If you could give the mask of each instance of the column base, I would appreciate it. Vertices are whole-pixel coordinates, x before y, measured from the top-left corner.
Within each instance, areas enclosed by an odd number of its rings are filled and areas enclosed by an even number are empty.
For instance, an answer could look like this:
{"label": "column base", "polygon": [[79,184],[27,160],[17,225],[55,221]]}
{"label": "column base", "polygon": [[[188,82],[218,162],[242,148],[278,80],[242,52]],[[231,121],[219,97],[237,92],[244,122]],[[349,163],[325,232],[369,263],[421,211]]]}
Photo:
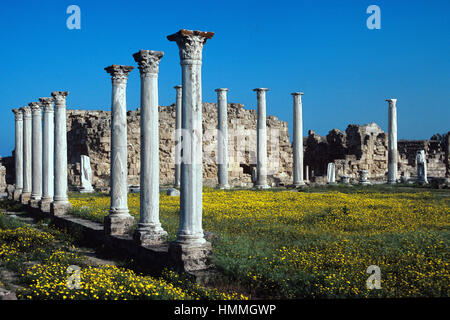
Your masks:
{"label": "column base", "polygon": [[224,184],[226,185],[217,185],[217,189],[224,190],[226,190],[230,189],[230,185],[228,184]]}
{"label": "column base", "polygon": [[180,196],[180,191],[174,188],[171,188],[167,190],[167,195],[170,196]]}
{"label": "column base", "polygon": [[304,186],[307,184],[303,181],[298,181],[300,182],[294,182],[294,187],[299,187]]}
{"label": "column base", "polygon": [[13,200],[18,201],[20,201],[20,198],[22,193],[22,189],[15,189],[13,193]]}
{"label": "column base", "polygon": [[72,206],[69,201],[65,200],[67,201],[53,201],[50,206],[50,212],[55,216],[62,216],[66,215],[71,211],[72,207]]}
{"label": "column base", "polygon": [[42,212],[49,213],[51,212],[51,205],[53,201],[53,199],[51,198],[44,198],[40,201],[39,206]]}
{"label": "column base", "polygon": [[27,192],[28,193],[22,193],[20,197],[20,202],[24,205],[28,205],[29,202],[31,197],[31,193]]}
{"label": "column base", "polygon": [[193,244],[193,245],[181,243],[177,241],[170,243],[169,248],[169,255],[171,259],[175,265],[176,269],[181,272],[188,272],[204,270],[208,269],[212,267],[212,265],[209,258],[212,253],[212,248],[211,243],[206,241],[202,244]]}
{"label": "column base", "polygon": [[255,185],[254,188],[259,190],[270,189],[270,186],[266,184],[264,185]]}
{"label": "column base", "polygon": [[39,204],[41,200],[41,198],[33,198],[33,196],[31,196],[31,198],[29,202],[30,207],[35,208],[39,208]]}
{"label": "column base", "polygon": [[108,235],[123,235],[130,234],[135,222],[134,218],[128,213],[122,213],[116,214],[118,213],[110,214],[104,218],[104,232]]}
{"label": "column base", "polygon": [[168,234],[165,230],[160,227],[144,227],[140,228],[138,227],[133,236],[135,240],[141,244],[142,245],[156,245],[161,244],[166,242]]}
{"label": "column base", "polygon": [[360,180],[359,184],[362,185],[371,185],[371,182],[367,181],[366,181],[361,182]]}

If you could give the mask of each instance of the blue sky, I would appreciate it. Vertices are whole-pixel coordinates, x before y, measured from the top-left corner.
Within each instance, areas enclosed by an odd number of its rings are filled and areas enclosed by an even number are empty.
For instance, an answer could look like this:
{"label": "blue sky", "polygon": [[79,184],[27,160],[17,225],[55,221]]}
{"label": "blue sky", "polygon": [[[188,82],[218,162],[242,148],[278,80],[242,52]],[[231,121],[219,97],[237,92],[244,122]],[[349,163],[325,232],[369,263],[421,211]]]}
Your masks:
{"label": "blue sky", "polygon": [[[251,89],[258,87],[267,87],[267,113],[288,122],[292,131],[292,91],[303,91],[304,135],[310,128],[322,135],[334,128],[344,129],[351,123],[364,124],[374,121],[387,131],[387,98],[398,98],[398,139],[428,139],[432,134],[450,131],[450,1],[353,0],[339,1],[266,1],[262,0],[202,1],[94,1],[24,1],[1,1],[0,8],[0,27],[2,74],[0,81],[0,125],[4,132],[0,144],[0,155],[9,156],[14,146],[14,118],[11,109],[49,95],[52,90],[69,90],[68,108],[110,110],[111,79],[103,68],[112,64],[136,65],[131,55],[141,49],[160,50],[166,53],[160,64],[159,89],[160,105],[171,105],[175,98],[174,85],[180,84],[181,76],[177,44],[167,41],[166,36],[182,28],[216,32],[215,37],[206,44],[203,54],[203,101],[216,102],[215,87],[229,87],[229,102],[239,102],[252,109],[256,107],[256,95]],[[128,109],[137,109],[139,102],[139,74],[137,69],[130,74],[128,85]],[[67,7],[74,4],[81,8],[81,30],[70,30],[66,28]],[[381,8],[381,30],[368,30],[366,8],[373,3]]]}

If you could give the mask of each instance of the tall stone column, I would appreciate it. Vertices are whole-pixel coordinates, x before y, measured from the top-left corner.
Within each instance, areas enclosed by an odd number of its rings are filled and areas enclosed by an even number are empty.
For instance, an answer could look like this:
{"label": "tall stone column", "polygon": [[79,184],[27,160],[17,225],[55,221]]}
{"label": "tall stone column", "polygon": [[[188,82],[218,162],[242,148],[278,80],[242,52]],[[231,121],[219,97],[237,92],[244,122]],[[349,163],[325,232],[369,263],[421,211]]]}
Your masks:
{"label": "tall stone column", "polygon": [[293,99],[293,113],[294,117],[293,132],[293,182],[294,186],[301,186],[305,185],[303,177],[303,140],[302,105],[302,92],[296,92],[292,93]]}
{"label": "tall stone column", "polygon": [[398,156],[397,141],[397,112],[396,105],[397,99],[386,99],[389,105],[388,108],[388,136],[389,134],[388,141],[388,184],[395,184],[397,181]]}
{"label": "tall stone column", "polygon": [[270,89],[264,88],[257,88],[252,91],[257,91],[257,180],[255,186],[258,189],[268,189],[269,187],[267,183],[267,140],[266,117],[266,92]]}
{"label": "tall stone column", "polygon": [[51,212],[51,203],[53,202],[54,190],[54,117],[53,98],[49,97],[39,99],[44,109],[43,118],[43,182],[43,189],[42,198],[40,204],[41,211],[49,213]]}
{"label": "tall stone column", "polygon": [[229,189],[230,187],[228,181],[228,125],[227,102],[227,88],[216,88],[218,103],[218,187],[221,189]]}
{"label": "tall stone column", "polygon": [[31,102],[29,105],[32,111],[32,189],[30,201],[30,206],[34,208],[38,208],[42,195],[42,109],[41,105],[37,102]]}
{"label": "tall stone column", "polygon": [[14,200],[19,200],[22,193],[23,187],[23,113],[21,109],[12,109],[15,116],[15,149],[14,153],[15,163],[15,187],[13,197]]}
{"label": "tall stone column", "polygon": [[112,65],[104,69],[111,75],[112,80],[111,131],[111,156],[110,187],[111,201],[109,215],[104,218],[104,228],[107,235],[121,235],[129,233],[134,223],[134,219],[129,213],[127,202],[128,185],[127,176],[127,129],[126,106],[126,87],[128,74],[135,68],[131,66],[117,65]]}
{"label": "tall stone column", "polygon": [[175,131],[175,178],[174,187],[180,187],[181,175],[181,165],[180,163],[181,159],[181,155],[182,123],[182,85],[178,85],[174,87],[176,90],[176,108]]}
{"label": "tall stone column", "polygon": [[21,109],[23,113],[23,188],[22,193],[20,199],[22,204],[28,204],[31,196],[32,182],[32,124],[31,107],[22,107]]}
{"label": "tall stone column", "polygon": [[69,92],[65,91],[56,91],[51,93],[54,100],[54,199],[51,205],[51,211],[53,215],[58,216],[66,214],[72,207],[68,200],[67,191],[68,193],[67,156],[67,138],[66,115],[66,98]]}
{"label": "tall stone column", "polygon": [[158,75],[160,59],[164,56],[163,52],[147,50],[141,50],[133,55],[134,59],[138,63],[140,72],[141,84],[140,123],[141,137],[140,148],[140,218],[138,226],[134,236],[142,245],[153,244],[158,244],[164,242],[167,236],[167,232],[162,228],[159,218],[159,155],[158,90]]}
{"label": "tall stone column", "polygon": [[[210,243],[205,241],[202,225],[202,109],[202,83],[201,79],[202,49],[207,40],[213,37],[214,33],[210,32],[194,31],[182,29],[178,32],[167,37],[169,41],[175,41],[179,48],[182,71],[182,118],[183,140],[183,155],[181,165],[180,223],[177,239],[169,249],[173,257],[179,261],[183,261],[187,257],[186,250],[197,250],[194,256],[203,257],[195,266],[201,269],[211,248]],[[186,267],[190,263],[184,263]]]}

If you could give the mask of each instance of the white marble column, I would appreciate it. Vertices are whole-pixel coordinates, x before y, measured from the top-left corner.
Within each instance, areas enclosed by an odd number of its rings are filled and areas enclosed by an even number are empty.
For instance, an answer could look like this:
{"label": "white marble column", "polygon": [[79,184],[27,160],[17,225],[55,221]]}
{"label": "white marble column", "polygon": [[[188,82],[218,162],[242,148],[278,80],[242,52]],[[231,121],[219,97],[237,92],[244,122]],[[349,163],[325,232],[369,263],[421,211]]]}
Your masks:
{"label": "white marble column", "polygon": [[[201,79],[202,49],[207,40],[212,38],[214,33],[210,32],[194,31],[182,29],[178,32],[167,37],[169,41],[175,41],[179,48],[182,71],[182,118],[183,140],[183,155],[181,163],[181,183],[180,206],[180,224],[176,241],[179,245],[200,246],[206,243],[202,227],[202,152],[202,83]],[[189,137],[185,136],[189,133]]]}
{"label": "white marble column", "polygon": [[174,87],[176,90],[176,108],[175,131],[175,172],[174,187],[180,187],[181,175],[181,154],[182,120],[182,85],[178,85]]}
{"label": "white marble column", "polygon": [[65,91],[56,91],[51,93],[54,100],[54,199],[51,205],[51,211],[53,215],[58,216],[66,214],[72,207],[68,199],[67,191],[68,193],[67,156],[67,137],[66,114],[66,98],[69,92]]}
{"label": "white marble column", "polygon": [[22,193],[23,187],[23,113],[21,109],[12,109],[15,116],[15,148],[14,152],[15,164],[15,186],[13,198],[15,201],[19,200]]}
{"label": "white marble column", "polygon": [[129,213],[127,202],[128,185],[127,176],[127,128],[126,105],[126,87],[128,74],[135,68],[131,66],[117,65],[112,65],[105,68],[106,72],[110,74],[112,79],[111,130],[111,159],[110,182],[110,189],[111,201],[109,214],[104,221],[104,226],[106,234],[111,235],[121,235],[129,233],[134,223],[134,219]]}
{"label": "white marble column", "polygon": [[31,107],[22,107],[21,109],[23,113],[23,176],[23,188],[22,193],[20,199],[22,204],[28,204],[31,195],[32,183],[32,124]]}
{"label": "white marble column", "polygon": [[158,81],[159,63],[164,54],[163,52],[148,50],[141,50],[133,55],[133,56],[139,67],[141,82],[140,125],[141,134],[140,147],[140,218],[137,230],[134,235],[135,239],[144,245],[161,243],[165,241],[168,233],[161,226],[159,215],[159,125],[158,121],[159,117],[158,112]]}
{"label": "white marble column", "polygon": [[218,188],[223,189],[229,189],[230,187],[228,181],[228,125],[227,102],[227,88],[216,88],[218,103],[218,155]]}
{"label": "white marble column", "polygon": [[32,115],[32,190],[30,200],[30,206],[34,208],[38,208],[42,195],[42,108],[39,102],[32,102],[28,105],[31,107]]}
{"label": "white marble column", "polygon": [[42,199],[40,203],[41,211],[50,213],[51,209],[51,203],[53,202],[54,188],[54,110],[53,105],[54,101],[52,97],[39,98],[44,109],[43,118],[43,170],[43,188]]}
{"label": "white marble column", "polygon": [[327,168],[327,183],[330,184],[335,184],[335,164],[333,163],[328,163]]}
{"label": "white marble column", "polygon": [[397,99],[386,99],[389,105],[388,108],[388,136],[389,134],[388,141],[388,184],[395,184],[397,181],[398,156],[397,141],[397,112],[396,105]]}
{"label": "white marble column", "polygon": [[268,189],[269,187],[267,183],[267,140],[266,117],[266,92],[270,89],[264,88],[257,88],[252,91],[257,91],[257,180],[255,186],[258,189]]}
{"label": "white marble column", "polygon": [[294,186],[301,186],[305,185],[303,177],[303,140],[302,105],[302,92],[296,92],[292,93],[293,99],[293,113],[294,117],[293,130],[293,182]]}

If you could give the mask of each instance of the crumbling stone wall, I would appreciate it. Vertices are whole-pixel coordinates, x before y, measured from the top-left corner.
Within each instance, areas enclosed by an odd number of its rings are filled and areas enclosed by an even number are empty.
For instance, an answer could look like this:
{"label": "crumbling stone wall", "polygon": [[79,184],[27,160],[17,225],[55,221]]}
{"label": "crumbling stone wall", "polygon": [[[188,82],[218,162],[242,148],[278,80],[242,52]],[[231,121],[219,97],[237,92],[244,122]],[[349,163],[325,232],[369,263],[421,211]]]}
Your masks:
{"label": "crumbling stone wall", "polygon": [[[109,184],[110,154],[110,112],[104,111],[67,110],[69,178],[69,183],[74,186],[80,186],[80,156],[84,154],[90,157],[94,187],[98,189],[106,189]],[[242,104],[236,104],[230,103],[228,107],[229,147],[229,166],[230,184],[236,186],[252,186],[251,171],[256,165],[256,110],[246,110]],[[292,152],[287,124],[273,116],[267,116],[268,135],[276,140],[275,147],[268,150],[269,161],[268,166],[271,181],[277,183],[288,183],[292,174]],[[160,184],[172,184],[174,179],[175,151],[175,106],[159,107],[159,128]],[[217,147],[217,105],[213,103],[203,103],[203,135],[204,166],[203,175],[205,184],[213,186],[217,185],[217,165],[215,159]],[[128,134],[128,180],[130,185],[138,185],[140,168],[140,110],[127,112]]]}
{"label": "crumbling stone wall", "polygon": [[[388,143],[388,135],[375,122],[361,126],[352,124],[348,126],[345,132],[337,129],[331,130],[327,135],[323,137],[310,130],[306,140],[305,159],[305,165],[309,165],[310,176],[322,177],[326,175],[327,166],[328,162],[334,162],[336,167],[336,177],[345,175],[357,179],[359,170],[368,170],[370,180],[385,180],[387,175]],[[426,150],[428,177],[444,177],[449,171],[448,149],[449,141],[447,133],[445,139],[437,140],[433,139],[427,140],[398,140],[399,162],[399,176],[403,174],[407,177],[417,177],[416,154],[418,150]],[[316,180],[324,180],[320,178]]]}

